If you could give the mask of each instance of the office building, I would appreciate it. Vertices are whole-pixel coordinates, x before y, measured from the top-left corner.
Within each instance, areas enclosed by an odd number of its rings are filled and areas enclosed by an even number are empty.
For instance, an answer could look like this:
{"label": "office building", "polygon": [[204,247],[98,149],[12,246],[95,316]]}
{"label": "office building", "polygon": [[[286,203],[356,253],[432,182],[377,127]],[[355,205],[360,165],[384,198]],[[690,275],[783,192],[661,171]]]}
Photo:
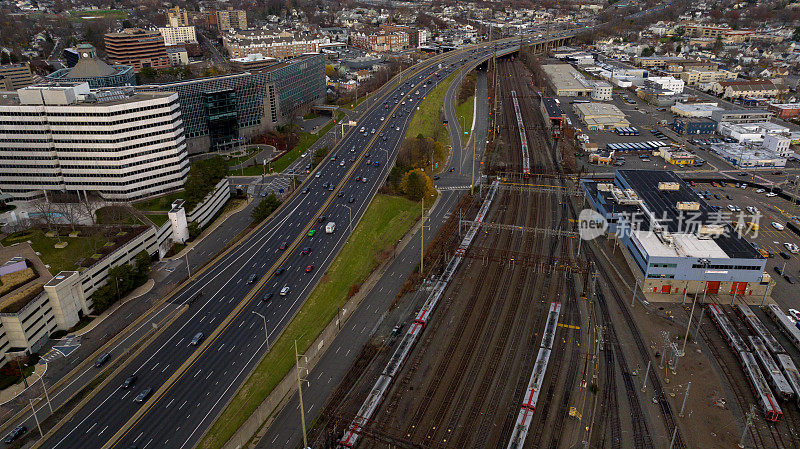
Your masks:
{"label": "office building", "polygon": [[690,118],[676,118],[671,126],[674,131],[679,134],[695,135],[700,134],[714,134],[718,124],[714,121],[709,119],[688,117]]}
{"label": "office building", "polygon": [[323,54],[303,56],[274,64],[258,71],[163,84],[142,86],[137,89],[145,91],[177,92],[184,121],[188,149],[191,154],[200,153],[235,144],[242,138],[248,138],[273,129],[277,126],[286,123],[293,114],[301,114],[309,110],[311,105],[325,101],[326,89]]}
{"label": "office building", "polygon": [[765,260],[751,244],[737,233],[730,224],[717,213],[680,178],[673,171],[659,170],[617,170],[613,183],[582,180],[581,184],[591,205],[603,218],[608,226],[607,232],[617,237],[625,250],[624,255],[645,293],[681,294],[705,290],[707,294],[736,294],[741,299],[760,298],[759,292],[764,292],[768,278],[764,274]]}
{"label": "office building", "polygon": [[172,65],[173,66],[184,66],[189,64],[188,52],[185,47],[179,46],[175,46],[171,47],[167,47],[166,51]]}
{"label": "office building", "polygon": [[409,32],[404,30],[394,30],[380,29],[369,32],[355,32],[350,34],[350,45],[356,48],[362,49],[366,51],[379,53],[386,52],[397,52],[410,47]]}
{"label": "office building", "polygon": [[75,49],[78,53],[79,59],[73,67],[60,69],[46,76],[48,80],[55,82],[87,82],[90,88],[98,88],[132,86],[137,84],[133,67],[125,65],[109,65],[97,57],[96,49],[90,44],[78,44]]}
{"label": "office building", "polygon": [[182,27],[189,27],[190,25],[187,12],[176,5],[175,7],[169,9],[167,13],[167,18],[168,26],[173,28]]}
{"label": "office building", "polygon": [[33,78],[29,66],[26,62],[25,64],[12,64],[0,66],[0,90],[16,90],[33,84]]}
{"label": "office building", "polygon": [[277,63],[276,58],[265,57],[259,53],[254,54],[248,54],[247,56],[240,58],[235,58],[230,60],[232,70],[235,72],[254,71],[260,70]]}
{"label": "office building", "polygon": [[248,28],[247,21],[246,11],[242,10],[235,10],[231,7],[226,10],[212,11],[210,18],[211,25],[216,25],[220,32],[225,32],[234,29],[239,29],[243,30]]}
{"label": "office building", "polygon": [[91,191],[110,201],[129,201],[170,191],[182,186],[189,168],[182,120],[177,94],[173,92],[134,92],[133,88],[90,90],[88,83],[65,83],[28,87],[0,97],[0,189],[18,200],[30,200],[44,196],[49,192],[71,192],[82,196]]}
{"label": "office building", "polygon": [[108,61],[114,64],[133,66],[136,72],[146,67],[156,69],[167,68],[171,66],[169,58],[166,53],[165,43],[161,34],[156,31],[151,31],[135,28],[129,28],[117,33],[106,33],[105,38],[106,53]]}
{"label": "office building", "polygon": [[711,119],[719,123],[723,122],[738,123],[754,123],[768,121],[775,115],[772,112],[763,110],[749,109],[734,109],[732,110],[719,110],[711,112]]}
{"label": "office building", "polygon": [[710,118],[713,111],[722,110],[722,108],[718,106],[718,103],[684,103],[678,102],[670,108],[672,113],[680,117]]}
{"label": "office building", "polygon": [[179,27],[164,27],[158,28],[159,33],[163,36],[164,43],[167,47],[185,44],[193,44],[197,43],[195,28],[194,26],[183,26]]}

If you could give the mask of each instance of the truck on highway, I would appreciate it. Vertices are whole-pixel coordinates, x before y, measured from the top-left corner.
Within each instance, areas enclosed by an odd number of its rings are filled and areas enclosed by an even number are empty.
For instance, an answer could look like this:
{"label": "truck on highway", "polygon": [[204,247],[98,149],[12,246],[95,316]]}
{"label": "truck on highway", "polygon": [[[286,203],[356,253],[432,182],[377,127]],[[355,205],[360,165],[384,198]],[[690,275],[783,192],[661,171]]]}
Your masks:
{"label": "truck on highway", "polygon": [[334,232],[335,230],[335,222],[328,222],[325,228],[325,232],[328,234],[330,234]]}

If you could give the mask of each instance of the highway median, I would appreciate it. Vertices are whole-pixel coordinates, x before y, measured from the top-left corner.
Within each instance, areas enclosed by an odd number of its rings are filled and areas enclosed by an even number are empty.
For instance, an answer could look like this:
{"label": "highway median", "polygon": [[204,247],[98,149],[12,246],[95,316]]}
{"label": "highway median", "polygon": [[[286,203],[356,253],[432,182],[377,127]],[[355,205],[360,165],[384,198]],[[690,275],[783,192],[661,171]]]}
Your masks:
{"label": "highway median", "polygon": [[244,422],[290,372],[294,364],[294,341],[296,340],[300,352],[304,352],[331,321],[336,319],[340,309],[357,291],[373,270],[389,257],[395,244],[403,237],[419,218],[419,203],[401,197],[377,195],[370,204],[354,231],[319,283],[269,351],[257,366],[197,446],[203,449],[222,448]]}

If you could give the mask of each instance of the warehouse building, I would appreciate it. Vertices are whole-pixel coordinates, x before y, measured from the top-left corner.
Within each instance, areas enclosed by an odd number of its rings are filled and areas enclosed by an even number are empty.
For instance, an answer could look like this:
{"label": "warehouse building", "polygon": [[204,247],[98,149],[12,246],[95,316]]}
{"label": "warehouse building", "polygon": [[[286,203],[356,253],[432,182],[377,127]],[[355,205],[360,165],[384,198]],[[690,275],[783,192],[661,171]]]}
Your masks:
{"label": "warehouse building", "polygon": [[670,109],[673,114],[681,117],[710,118],[713,111],[723,110],[718,105],[718,103],[711,102],[707,103],[688,103],[676,102]]}
{"label": "warehouse building", "polygon": [[546,64],[541,67],[546,74],[553,89],[557,96],[578,97],[587,97],[591,96],[595,86],[587,80],[569,64]]}
{"label": "warehouse building", "polygon": [[173,92],[134,92],[133,88],[90,90],[88,82],[55,84],[23,88],[12,94],[3,93],[0,99],[0,190],[18,200],[30,200],[47,196],[49,192],[72,192],[80,196],[92,191],[108,201],[130,201],[171,191],[182,186],[189,168],[182,118],[177,94]]}
{"label": "warehouse building", "polygon": [[644,293],[675,294],[681,295],[704,291],[708,294],[738,295],[742,299],[759,299],[767,287],[769,276],[764,274],[765,260],[749,242],[737,234],[729,223],[723,220],[680,178],[673,171],[657,170],[617,170],[613,183],[582,180],[581,184],[592,206],[605,220],[608,225],[607,233],[620,242],[625,249],[624,254]]}
{"label": "warehouse building", "polygon": [[772,103],[768,105],[768,110],[776,114],[776,117],[782,119],[789,119],[794,118],[800,116],[800,103]]}
{"label": "warehouse building", "polygon": [[618,128],[625,128],[631,125],[626,119],[624,113],[615,106],[611,104],[597,103],[577,103],[573,105],[574,111],[580,120],[586,124],[588,130],[608,130]]}
{"label": "warehouse building", "polygon": [[221,149],[270,130],[287,122],[292,115],[301,115],[309,110],[312,105],[319,104],[325,100],[326,89],[323,54],[311,54],[276,63],[258,71],[182,81],[173,83],[139,86],[138,91],[177,92],[184,122],[188,152],[192,154]]}

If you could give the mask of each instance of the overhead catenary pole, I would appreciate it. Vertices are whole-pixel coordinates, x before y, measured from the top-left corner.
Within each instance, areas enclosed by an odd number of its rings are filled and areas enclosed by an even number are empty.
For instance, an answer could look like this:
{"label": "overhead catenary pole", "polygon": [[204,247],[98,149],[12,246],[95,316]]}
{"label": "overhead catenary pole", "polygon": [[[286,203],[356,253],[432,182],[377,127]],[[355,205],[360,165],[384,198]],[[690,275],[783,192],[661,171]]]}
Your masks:
{"label": "overhead catenary pole", "polygon": [[688,398],[689,390],[692,382],[688,382],[687,385],[682,405],[679,415],[681,417],[683,417],[686,404]]}
{"label": "overhead catenary pole", "polygon": [[749,428],[752,423],[752,419],[754,415],[754,411],[755,405],[751,403],[750,409],[747,415],[746,425],[745,426],[742,435],[738,444],[738,448],[745,448],[745,440],[747,432]]}

